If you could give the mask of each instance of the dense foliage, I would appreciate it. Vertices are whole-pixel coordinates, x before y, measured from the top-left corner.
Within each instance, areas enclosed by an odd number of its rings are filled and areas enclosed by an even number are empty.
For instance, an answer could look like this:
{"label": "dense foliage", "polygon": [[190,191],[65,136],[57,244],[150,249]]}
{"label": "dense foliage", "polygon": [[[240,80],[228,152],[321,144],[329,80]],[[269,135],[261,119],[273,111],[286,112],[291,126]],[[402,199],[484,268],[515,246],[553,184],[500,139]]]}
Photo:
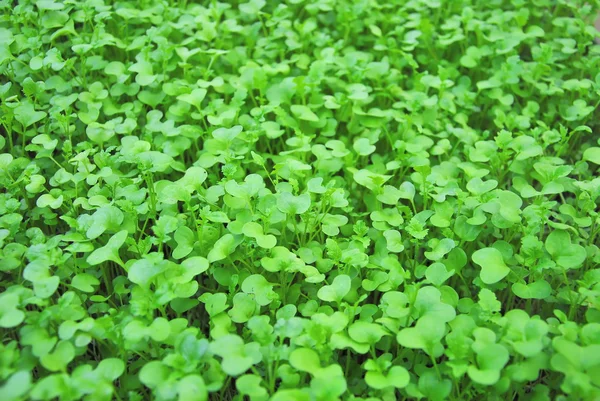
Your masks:
{"label": "dense foliage", "polygon": [[592,23],[598,0],[297,0],[205,1],[5,0],[0,2],[0,280],[0,392],[2,400],[111,400],[390,401],[400,399],[451,400],[600,400],[599,138],[600,50]]}

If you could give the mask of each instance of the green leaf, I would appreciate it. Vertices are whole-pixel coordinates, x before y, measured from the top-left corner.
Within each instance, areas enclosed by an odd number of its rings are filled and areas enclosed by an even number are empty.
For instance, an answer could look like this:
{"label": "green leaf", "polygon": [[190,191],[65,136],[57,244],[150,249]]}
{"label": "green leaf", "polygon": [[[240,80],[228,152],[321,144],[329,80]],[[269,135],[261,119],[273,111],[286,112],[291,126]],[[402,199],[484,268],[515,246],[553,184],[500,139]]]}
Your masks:
{"label": "green leaf", "polygon": [[211,350],[217,355],[222,357],[221,367],[226,374],[232,376],[238,376],[242,374],[255,364],[259,363],[262,359],[258,343],[251,343],[245,344],[243,339],[236,335],[228,334],[215,340],[211,345]]}
{"label": "green leaf", "polygon": [[472,261],[481,267],[480,278],[486,284],[493,284],[501,280],[509,274],[511,270],[505,263],[502,254],[495,248],[485,248],[477,250],[472,254]]}
{"label": "green leaf", "polygon": [[267,399],[269,393],[265,388],[260,385],[263,380],[260,376],[251,374],[247,374],[240,377],[236,380],[236,387],[241,394],[248,395],[252,400],[259,399]]}
{"label": "green leaf", "polygon": [[219,128],[213,131],[212,136],[216,139],[220,141],[228,143],[232,141],[242,132],[243,128],[241,125],[237,125],[230,128]]}
{"label": "green leaf", "polygon": [[279,195],[277,202],[277,206],[279,210],[285,213],[290,214],[302,214],[306,212],[310,207],[311,203],[310,195],[305,193],[300,195],[296,196],[288,192],[284,192]]}
{"label": "green leaf", "polygon": [[25,370],[18,370],[8,377],[8,378],[0,388],[0,392],[6,400],[15,400],[22,399],[30,390],[32,386],[32,380],[31,373]]}
{"label": "green leaf", "polygon": [[202,102],[206,96],[207,90],[203,88],[194,88],[191,93],[187,94],[179,95],[176,99],[183,101],[192,105],[200,110]]}
{"label": "green leaf", "polygon": [[130,281],[144,287],[149,286],[151,280],[159,274],[166,270],[167,266],[160,258],[162,257],[155,254],[143,259],[137,260],[128,268],[128,277]]}
{"label": "green leaf", "polygon": [[125,364],[122,360],[115,358],[107,358],[100,361],[96,369],[100,376],[110,381],[113,381],[120,377],[125,371]]}
{"label": "green leaf", "polygon": [[445,323],[432,316],[425,316],[417,320],[415,327],[406,328],[401,330],[396,337],[397,342],[404,347],[416,349],[421,349],[430,354],[434,351],[435,347],[442,339],[445,333]]}
{"label": "green leaf", "polygon": [[292,113],[299,119],[311,122],[318,122],[319,120],[318,116],[312,111],[309,107],[301,105],[292,105],[291,108]]}
{"label": "green leaf", "polygon": [[270,401],[285,401],[289,400],[300,401],[310,401],[311,399],[310,393],[299,389],[278,389],[274,395],[270,399]]}
{"label": "green leaf", "polygon": [[408,372],[403,366],[393,366],[386,374],[376,371],[368,371],[365,376],[365,381],[369,387],[379,390],[381,390],[389,387],[402,388],[406,387],[410,381],[410,377]]}
{"label": "green leaf", "polygon": [[139,153],[136,157],[141,168],[149,172],[163,172],[172,167],[174,162],[172,157],[164,153],[156,151],[147,151]]}
{"label": "green leaf", "polygon": [[100,285],[100,281],[95,277],[89,274],[85,273],[80,273],[73,277],[71,284],[74,288],[78,289],[84,292],[94,292],[94,286]]}
{"label": "green leaf", "polygon": [[207,258],[210,263],[222,260],[226,258],[231,255],[237,246],[234,236],[230,234],[225,234],[223,237],[219,238],[212,248],[208,254]]}
{"label": "green leaf", "polygon": [[454,275],[454,270],[448,271],[446,267],[443,263],[436,262],[429,266],[426,271],[425,275],[428,281],[435,285],[436,287],[440,287],[444,282]]}
{"label": "green leaf", "polygon": [[243,226],[242,230],[243,234],[256,240],[258,245],[263,248],[268,249],[275,247],[277,241],[275,236],[271,235],[264,235],[262,226],[255,222],[248,222]]}
{"label": "green leaf", "polygon": [[386,246],[388,251],[396,253],[402,252],[405,249],[400,232],[396,230],[386,230],[383,234],[386,240]]}
{"label": "green leaf", "polygon": [[41,357],[40,362],[44,368],[54,372],[57,371],[64,371],[69,363],[74,359],[75,355],[75,349],[72,344],[68,341],[60,341],[52,352]]}
{"label": "green leaf", "polygon": [[591,147],[587,149],[586,149],[583,154],[583,160],[589,161],[595,164],[600,165],[600,147]]}
{"label": "green leaf", "polygon": [[178,401],[204,401],[208,400],[208,391],[205,384],[204,380],[202,376],[198,374],[190,374],[179,380],[177,384]]}
{"label": "green leaf", "polygon": [[320,288],[316,295],[322,300],[328,302],[334,302],[339,303],[343,297],[347,295],[350,290],[351,286],[351,278],[346,275],[337,275],[334,279],[331,285],[326,285]]}
{"label": "green leaf", "polygon": [[314,350],[307,348],[300,348],[293,350],[289,357],[290,365],[296,369],[303,372],[308,372],[312,374],[316,374],[321,368],[321,365],[319,355]]}
{"label": "green leaf", "polygon": [[367,138],[359,138],[354,142],[353,146],[354,150],[361,156],[367,156],[372,153],[376,151],[376,147],[372,145],[371,144]]}
{"label": "green leaf", "polygon": [[257,303],[262,306],[268,305],[277,298],[277,294],[273,290],[273,284],[269,283],[262,275],[255,274],[248,277],[243,281],[242,286],[242,291],[248,294],[253,294]]}
{"label": "green leaf", "polygon": [[206,293],[199,299],[204,302],[207,313],[211,316],[215,316],[224,311],[228,308],[227,302],[227,298],[226,294],[222,293],[216,293],[214,294]]}
{"label": "green leaf", "polygon": [[62,195],[59,195],[59,196],[55,198],[52,194],[43,194],[36,200],[36,205],[41,208],[48,207],[52,209],[57,209],[61,207],[63,203],[64,199]]}
{"label": "green leaf", "polygon": [[374,323],[370,323],[362,321],[357,321],[352,324],[348,329],[349,337],[355,341],[362,343],[366,343],[374,345],[376,343],[384,336],[389,335],[388,331],[386,330],[380,325]]}
{"label": "green leaf", "polygon": [[434,371],[430,370],[421,374],[419,378],[418,385],[419,391],[432,400],[446,400],[452,391],[453,384],[451,380],[447,379],[441,379]]}
{"label": "green leaf", "polygon": [[199,256],[193,256],[181,262],[181,266],[184,270],[184,274],[180,276],[178,282],[185,283],[191,281],[195,276],[207,271],[209,267],[209,263],[207,259],[203,257]]}
{"label": "green leaf", "polygon": [[516,283],[512,285],[512,290],[514,294],[521,298],[526,299],[542,299],[546,298],[552,294],[552,289],[550,285],[547,281],[543,280],[539,280],[528,284],[520,283]]}
{"label": "green leaf", "polygon": [[439,260],[452,250],[456,246],[453,240],[447,238],[443,238],[443,239],[439,241],[435,240],[430,241],[431,245],[433,242],[432,250],[424,252],[426,258],[435,261]]}
{"label": "green leaf", "polygon": [[141,382],[145,385],[150,388],[154,388],[160,385],[167,380],[171,370],[160,361],[151,361],[145,364],[144,364],[139,373],[139,378]]}
{"label": "green leaf", "polygon": [[25,318],[25,313],[18,309],[19,303],[19,298],[17,294],[4,292],[0,297],[0,327],[5,328],[11,328],[19,326],[23,322]]}
{"label": "green leaf", "polygon": [[547,236],[545,243],[545,247],[548,252],[557,265],[565,269],[575,269],[581,267],[585,260],[587,255],[585,250],[582,246],[571,243],[571,238],[568,232],[563,230],[554,230]]}
{"label": "green leaf", "polygon": [[494,189],[497,187],[498,183],[496,180],[491,180],[484,182],[478,177],[471,179],[467,184],[467,189],[472,193],[476,195],[481,195]]}
{"label": "green leaf", "polygon": [[196,236],[192,230],[186,226],[180,226],[175,232],[174,237],[177,247],[173,251],[172,255],[174,259],[179,259],[183,258],[192,252],[196,240]]}
{"label": "green leaf", "polygon": [[124,215],[121,210],[113,206],[103,206],[97,210],[92,216],[92,223],[86,232],[87,239],[95,239],[107,231],[117,232],[124,220]]}
{"label": "green leaf", "polygon": [[485,346],[477,352],[477,366],[470,366],[468,370],[469,377],[476,383],[489,386],[495,384],[500,378],[501,371],[509,360],[509,354],[505,347],[499,344],[490,344]]}
{"label": "green leaf", "polygon": [[383,186],[383,184],[389,180],[393,176],[387,175],[383,175],[375,173],[365,169],[361,169],[354,172],[353,176],[355,181],[359,184],[366,187],[371,190],[377,189]]}
{"label": "green leaf", "polygon": [[118,263],[123,264],[119,255],[119,250],[125,242],[128,236],[128,232],[126,230],[122,230],[110,237],[105,246],[97,248],[87,257],[86,261],[91,265],[97,265],[103,263],[107,261],[112,261]]}
{"label": "green leaf", "polygon": [[33,104],[29,101],[25,101],[17,106],[14,111],[15,118],[25,129],[32,125],[40,121],[46,117],[48,113],[41,111],[36,111]]}
{"label": "green leaf", "polygon": [[266,1],[264,0],[252,0],[248,2],[240,4],[239,8],[242,13],[251,15],[258,14],[262,8],[266,5]]}

